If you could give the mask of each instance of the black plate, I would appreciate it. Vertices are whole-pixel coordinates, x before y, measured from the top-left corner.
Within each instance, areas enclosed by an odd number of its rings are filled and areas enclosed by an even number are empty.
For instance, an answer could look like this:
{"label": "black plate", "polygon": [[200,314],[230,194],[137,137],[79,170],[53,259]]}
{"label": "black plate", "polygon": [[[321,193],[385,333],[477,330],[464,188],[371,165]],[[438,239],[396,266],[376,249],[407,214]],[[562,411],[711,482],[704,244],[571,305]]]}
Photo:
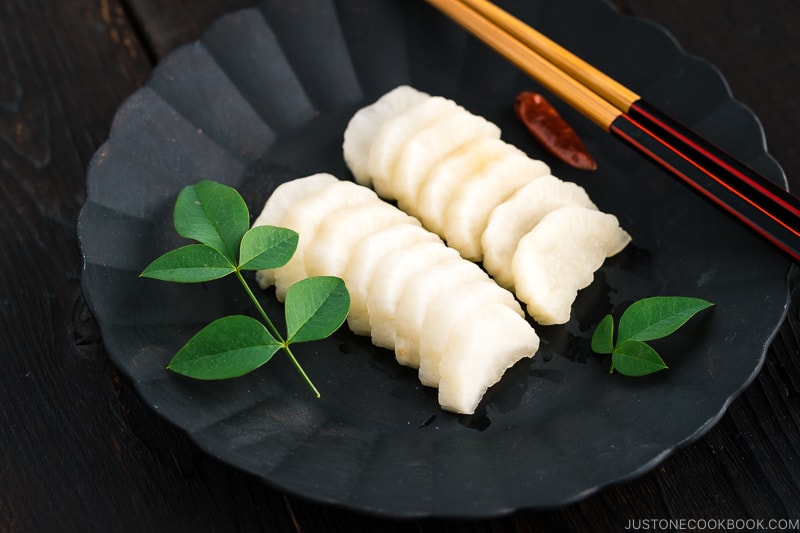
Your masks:
{"label": "black plate", "polygon": [[[561,166],[545,155],[514,118],[512,104],[517,92],[539,88],[422,1],[275,1],[223,17],[197,42],[177,50],[162,61],[149,82],[124,103],[88,172],[88,199],[78,225],[85,260],[84,291],[100,325],[110,357],[132,379],[144,400],[169,421],[184,429],[203,450],[283,490],[319,501],[392,516],[494,516],[520,509],[562,505],[649,470],[677,447],[698,438],[720,417],[729,402],[754,378],[787,307],[787,259],[593,125],[557,103],[599,161],[599,170],[589,174]],[[215,383],[195,382],[164,370],[173,353],[200,327],[226,313],[253,311],[240,288],[227,281],[187,286],[139,279],[137,275],[154,257],[179,244],[170,222],[175,195],[185,185],[209,178],[239,187],[255,215],[272,189],[283,181],[321,170],[349,178],[341,153],[342,132],[351,113],[401,82],[450,98],[502,125],[504,138],[549,163],[557,176],[583,184],[600,208],[617,215],[634,242],[600,269],[593,284],[579,295],[572,320],[564,326],[541,328],[542,349],[534,360],[516,366],[489,393],[476,416],[457,416],[439,411],[435,391],[418,385],[415,373],[394,363],[392,355],[343,329],[327,341],[298,347],[297,354],[323,394],[315,400],[282,356],[245,378]],[[757,118],[731,97],[723,79],[712,67],[683,53],[666,32],[650,23],[622,15],[600,0],[502,2],[505,7],[782,184],[782,170],[767,153]],[[619,312],[633,300],[654,294],[704,297],[717,305],[659,346],[671,369],[647,378],[633,379],[607,374],[608,360],[591,354],[588,338],[603,313]],[[281,309],[270,293],[262,295],[269,312],[280,317]]]}

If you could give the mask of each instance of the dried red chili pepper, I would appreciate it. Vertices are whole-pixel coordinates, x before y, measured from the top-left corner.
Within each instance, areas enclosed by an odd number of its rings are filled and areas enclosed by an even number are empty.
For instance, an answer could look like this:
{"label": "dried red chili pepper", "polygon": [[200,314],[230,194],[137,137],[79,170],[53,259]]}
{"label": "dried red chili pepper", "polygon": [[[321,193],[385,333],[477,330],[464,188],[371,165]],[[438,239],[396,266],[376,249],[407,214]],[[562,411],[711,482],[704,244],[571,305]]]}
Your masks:
{"label": "dried red chili pepper", "polygon": [[517,116],[540,144],[552,154],[564,162],[582,170],[595,170],[597,166],[596,162],[588,151],[576,132],[560,115],[554,107],[540,94],[532,92],[521,92],[515,100],[515,111]]}

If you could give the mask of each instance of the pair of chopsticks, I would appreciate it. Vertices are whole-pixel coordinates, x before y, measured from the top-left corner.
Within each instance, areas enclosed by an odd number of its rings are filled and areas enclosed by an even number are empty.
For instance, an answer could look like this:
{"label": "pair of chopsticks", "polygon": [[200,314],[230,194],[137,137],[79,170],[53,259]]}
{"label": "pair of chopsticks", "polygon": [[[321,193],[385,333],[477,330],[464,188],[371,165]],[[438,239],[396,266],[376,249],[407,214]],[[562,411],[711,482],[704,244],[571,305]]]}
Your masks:
{"label": "pair of chopsticks", "polygon": [[488,45],[569,105],[679,179],[749,228],[785,252],[795,261],[800,262],[800,200],[701,136],[658,110],[635,93],[590,65],[526,24],[486,0],[426,0],[432,5]]}

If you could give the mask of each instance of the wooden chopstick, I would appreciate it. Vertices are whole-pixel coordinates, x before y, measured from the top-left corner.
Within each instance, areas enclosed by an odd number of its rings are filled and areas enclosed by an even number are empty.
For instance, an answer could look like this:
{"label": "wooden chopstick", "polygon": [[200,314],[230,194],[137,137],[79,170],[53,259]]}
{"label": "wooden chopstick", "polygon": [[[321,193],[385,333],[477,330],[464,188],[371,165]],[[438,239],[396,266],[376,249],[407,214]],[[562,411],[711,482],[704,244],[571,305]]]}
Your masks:
{"label": "wooden chopstick", "polygon": [[[639,95],[577,56],[515,17],[486,0],[460,0],[465,4],[535,52],[623,112],[627,112],[631,104],[640,99]],[[454,4],[457,2],[430,2],[434,4]]]}
{"label": "wooden chopstick", "polygon": [[601,127],[608,129],[610,125],[621,113],[618,109],[545,58],[489,19],[461,1],[447,0],[427,0],[434,6],[507,59],[559,97]]}
{"label": "wooden chopstick", "polygon": [[794,260],[800,262],[800,200],[715,145],[646,102],[637,94],[598,70],[548,38],[486,0],[426,0],[431,4],[503,56],[554,94],[598,125],[667,171],[743,224],[785,252]]}

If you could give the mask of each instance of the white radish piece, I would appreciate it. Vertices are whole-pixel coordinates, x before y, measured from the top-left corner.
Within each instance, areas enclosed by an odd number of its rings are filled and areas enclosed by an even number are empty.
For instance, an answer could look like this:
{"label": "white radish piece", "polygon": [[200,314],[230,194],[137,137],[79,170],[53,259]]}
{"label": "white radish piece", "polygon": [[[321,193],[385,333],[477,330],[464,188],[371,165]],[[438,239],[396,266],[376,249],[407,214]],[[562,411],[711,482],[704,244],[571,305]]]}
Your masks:
{"label": "white radish piece", "polygon": [[460,108],[456,113],[445,116],[411,136],[400,153],[392,181],[393,193],[400,207],[414,215],[420,185],[435,162],[465,143],[478,138],[490,138],[499,139],[501,132],[498,126],[479,116]]}
{"label": "white radish piece", "polygon": [[406,247],[418,242],[434,242],[444,246],[444,244],[438,236],[426,230],[417,224],[402,224],[392,226],[363,238],[354,248],[349,261],[342,274],[344,280],[350,294],[351,305],[347,320],[349,328],[358,335],[370,336],[370,328],[367,304],[370,284],[376,267],[383,258],[398,249]]}
{"label": "white radish piece", "polygon": [[438,387],[440,378],[439,364],[446,347],[446,343],[458,319],[466,312],[492,304],[506,305],[521,317],[525,315],[512,294],[499,286],[488,278],[469,282],[448,289],[439,293],[426,310],[419,342],[419,380],[425,386]]}
{"label": "white radish piece", "polygon": [[[275,189],[267,200],[261,212],[254,222],[253,227],[269,225],[278,226],[288,210],[301,199],[319,191],[324,187],[340,181],[335,176],[325,173],[320,173],[282,183]],[[262,290],[274,284],[274,271],[270,269],[256,271],[256,280]]]}
{"label": "white radish piece", "polygon": [[345,161],[358,183],[367,186],[372,185],[372,180],[368,170],[368,158],[370,146],[383,123],[399,115],[415,104],[431,96],[406,85],[401,85],[383,95],[372,104],[358,110],[350,120],[345,130],[343,138],[343,154]]}
{"label": "white radish piece", "polygon": [[445,212],[442,236],[449,246],[456,248],[464,258],[474,261],[481,261],[483,257],[481,239],[493,209],[526,184],[549,173],[549,167],[541,161],[530,158],[523,151],[510,147],[507,154],[487,164],[479,171],[463,181],[455,191],[448,204]]}
{"label": "white radish piece", "polygon": [[306,272],[308,276],[324,275],[341,277],[351,257],[353,250],[360,240],[371,234],[390,226],[401,224],[420,224],[418,220],[389,204],[381,201],[375,201],[335,210],[329,213],[322,221],[312,239],[307,245],[304,256]]}
{"label": "white radish piece", "polygon": [[459,318],[446,342],[439,367],[440,374],[438,400],[443,409],[456,413],[473,414],[488,388],[497,383],[508,369],[522,359],[533,357],[539,346],[539,338],[529,323],[504,305],[495,304],[471,310]]}
{"label": "white radish piece", "polygon": [[339,180],[335,183],[325,187],[318,192],[302,199],[289,209],[279,225],[294,230],[299,234],[297,249],[288,263],[274,270],[276,294],[279,301],[283,301],[290,286],[304,278],[308,277],[305,267],[304,255],[306,246],[312,239],[321,221],[328,213],[344,207],[353,206],[369,202],[376,202],[380,201],[374,191],[370,189],[351,182]]}
{"label": "white radish piece", "polygon": [[396,199],[392,182],[399,157],[408,140],[417,132],[445,116],[457,112],[461,107],[451,100],[435,95],[416,104],[399,115],[383,123],[370,147],[368,158],[368,171],[372,179],[372,185],[380,197],[390,200]]}
{"label": "white radish piece", "polygon": [[533,181],[516,192],[507,200],[496,207],[492,212],[481,239],[484,267],[500,285],[512,291],[514,287],[511,265],[514,252],[520,239],[532,229],[546,214],[555,209],[572,205],[593,209],[597,208],[583,188],[574,183],[563,181],[551,175],[547,175]]}
{"label": "white radish piece", "polygon": [[464,144],[454,151],[448,154],[431,167],[420,186],[414,215],[420,218],[424,226],[437,234],[441,235],[443,230],[445,212],[448,204],[460,184],[495,159],[500,157],[510,149],[509,145],[502,140],[489,138],[479,138]]}
{"label": "white radish piece", "polygon": [[615,216],[595,210],[576,206],[558,208],[545,215],[533,229],[519,240],[512,262],[512,270],[517,297],[526,304],[529,314],[541,325],[563,324],[569,320],[573,303],[579,290],[589,285],[605,259],[620,252],[632,239],[620,226]]}
{"label": "white radish piece", "polygon": [[452,260],[437,264],[411,278],[407,284],[398,302],[395,319],[396,328],[395,357],[400,364],[414,368],[419,368],[419,341],[426,312],[431,302],[435,300],[440,292],[470,281],[488,279],[486,273],[474,263],[456,257]]}
{"label": "white radish piece", "polygon": [[376,265],[369,287],[367,305],[372,342],[377,346],[394,350],[396,334],[396,308],[409,280],[437,263],[458,258],[458,253],[440,242],[422,242],[398,249],[387,255]]}
{"label": "white radish piece", "polygon": [[261,212],[254,222],[252,227],[268,225],[278,225],[290,208],[300,200],[317,192],[329,185],[341,182],[337,177],[327,173],[320,173],[290,180],[277,186],[266,201]]}

